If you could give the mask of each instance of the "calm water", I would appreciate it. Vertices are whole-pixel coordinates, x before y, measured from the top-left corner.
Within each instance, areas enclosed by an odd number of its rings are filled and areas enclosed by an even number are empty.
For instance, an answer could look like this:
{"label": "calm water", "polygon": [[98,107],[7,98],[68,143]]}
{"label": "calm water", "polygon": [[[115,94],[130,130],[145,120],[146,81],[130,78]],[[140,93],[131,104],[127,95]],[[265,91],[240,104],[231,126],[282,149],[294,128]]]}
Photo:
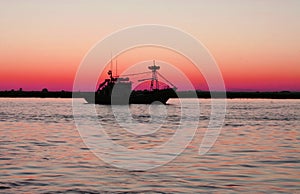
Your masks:
{"label": "calm water", "polygon": [[[83,142],[75,126],[72,111],[72,99],[5,99],[1,98],[0,104],[0,192],[7,193],[71,193],[154,192],[167,193],[180,192],[184,193],[205,192],[223,193],[242,192],[259,192],[272,193],[276,192],[291,193],[300,193],[300,100],[228,100],[226,120],[220,135],[213,148],[205,155],[198,155],[198,151],[209,117],[209,100],[199,100],[204,108],[200,117],[199,128],[192,142],[182,154],[166,165],[146,171],[130,171],[114,167],[97,158]],[[106,106],[97,105],[96,109],[99,114],[99,120],[116,142],[125,146],[139,149],[164,143],[173,133],[174,127],[179,124],[180,113],[178,100],[171,100],[168,107],[172,112],[172,118],[166,118],[165,128],[150,136],[146,135],[135,138],[123,132],[118,132],[120,127],[114,121],[111,110]],[[133,118],[140,123],[149,123],[149,114],[145,105],[136,105],[131,107],[133,112]],[[84,103],[84,99],[79,99],[83,107],[92,106]],[[88,119],[93,115],[84,114],[83,119]],[[190,102],[197,99],[185,99]]]}

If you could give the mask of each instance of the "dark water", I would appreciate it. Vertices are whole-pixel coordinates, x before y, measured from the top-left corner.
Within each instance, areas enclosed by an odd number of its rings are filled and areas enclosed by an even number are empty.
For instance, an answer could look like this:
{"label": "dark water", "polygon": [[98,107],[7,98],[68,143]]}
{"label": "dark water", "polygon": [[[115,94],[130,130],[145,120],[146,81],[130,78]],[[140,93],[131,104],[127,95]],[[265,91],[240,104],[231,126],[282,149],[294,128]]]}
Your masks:
{"label": "dark water", "polygon": [[[199,100],[205,109],[200,117],[199,128],[192,142],[181,155],[166,165],[149,170],[131,171],[114,167],[104,162],[95,156],[83,142],[75,126],[72,110],[72,103],[70,99],[0,99],[0,193],[108,193],[117,192],[172,193],[176,192],[185,193],[205,192],[222,193],[242,192],[255,193],[259,192],[270,193],[300,193],[300,100],[228,100],[227,113],[225,123],[220,135],[212,149],[205,155],[198,155],[199,146],[209,119],[209,100]],[[111,130],[115,140],[127,145],[134,144],[142,147],[152,143],[147,136],[141,137],[138,141],[113,130],[116,126],[108,108],[104,106],[96,106],[103,126]],[[142,123],[148,123],[149,116],[145,109],[144,105],[136,105],[134,117]],[[157,136],[155,144],[163,143],[168,137],[167,133],[176,125],[175,121]],[[170,100],[170,107],[176,109],[179,105],[178,100]],[[82,100],[78,99],[85,106],[90,106]],[[89,119],[89,115],[85,115],[85,119]],[[186,99],[192,101],[197,99]],[[176,119],[176,114],[172,116]]]}

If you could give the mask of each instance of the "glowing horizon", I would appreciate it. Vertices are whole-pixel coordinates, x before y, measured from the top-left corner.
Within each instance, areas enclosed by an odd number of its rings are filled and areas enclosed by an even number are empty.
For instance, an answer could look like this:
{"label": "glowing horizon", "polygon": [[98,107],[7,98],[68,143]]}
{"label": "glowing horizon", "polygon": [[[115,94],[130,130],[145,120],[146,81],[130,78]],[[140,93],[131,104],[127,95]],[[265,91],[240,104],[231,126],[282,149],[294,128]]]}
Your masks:
{"label": "glowing horizon", "polygon": [[[22,88],[25,91],[41,90],[46,87],[50,91],[71,91],[76,72],[84,56],[95,43],[117,30],[133,25],[146,24],[162,24],[176,27],[189,33],[203,43],[214,57],[222,73],[227,91],[300,91],[300,23],[300,2],[295,0],[283,1],[241,1],[232,0],[225,2],[214,1],[206,2],[197,0],[188,2],[167,0],[163,2],[159,1],[134,0],[116,1],[94,1],[86,2],[78,0],[71,4],[66,0],[60,2],[31,0],[26,2],[12,1],[0,1],[0,22],[1,26],[0,41],[0,91]],[[146,60],[158,60],[165,61],[180,69],[190,78],[196,89],[204,90],[208,89],[200,72],[196,72],[189,61],[173,52],[160,49],[135,49],[118,57],[120,72],[125,71],[127,67]],[[188,90],[177,81],[176,85],[180,85],[179,90]],[[169,75],[170,79],[176,81],[176,75]],[[107,52],[113,52],[113,44]],[[168,73],[163,67],[161,73]]]}

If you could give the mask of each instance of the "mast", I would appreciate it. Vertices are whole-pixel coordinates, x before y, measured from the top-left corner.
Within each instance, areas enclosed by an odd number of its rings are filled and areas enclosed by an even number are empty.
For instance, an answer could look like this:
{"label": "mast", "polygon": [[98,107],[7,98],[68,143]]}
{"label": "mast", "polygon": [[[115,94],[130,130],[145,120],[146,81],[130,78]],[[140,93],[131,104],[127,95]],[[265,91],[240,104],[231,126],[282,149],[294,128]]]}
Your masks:
{"label": "mast", "polygon": [[[148,66],[148,70],[149,68],[152,72],[152,77],[151,81],[150,90],[157,89],[155,90],[159,89],[159,85],[157,77],[157,73],[156,71],[160,69],[160,66],[156,66],[155,64],[155,60],[153,60],[153,66]],[[155,89],[153,86],[155,83]]]}

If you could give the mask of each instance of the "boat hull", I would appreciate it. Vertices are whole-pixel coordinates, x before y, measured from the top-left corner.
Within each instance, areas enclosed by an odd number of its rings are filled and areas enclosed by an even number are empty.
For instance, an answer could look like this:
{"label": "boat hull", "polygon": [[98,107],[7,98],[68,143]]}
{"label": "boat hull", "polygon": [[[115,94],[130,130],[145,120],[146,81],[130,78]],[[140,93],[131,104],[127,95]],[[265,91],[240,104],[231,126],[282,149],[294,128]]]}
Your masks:
{"label": "boat hull", "polygon": [[165,90],[144,91],[132,91],[129,98],[125,96],[121,96],[113,97],[113,98],[109,95],[105,95],[96,93],[86,96],[84,96],[85,100],[89,103],[96,104],[109,104],[107,105],[116,104],[121,104],[119,105],[125,104],[123,105],[130,104],[151,104],[155,102],[159,102],[163,104],[166,104],[169,99],[169,98],[176,97],[176,94],[173,89],[163,89]]}

